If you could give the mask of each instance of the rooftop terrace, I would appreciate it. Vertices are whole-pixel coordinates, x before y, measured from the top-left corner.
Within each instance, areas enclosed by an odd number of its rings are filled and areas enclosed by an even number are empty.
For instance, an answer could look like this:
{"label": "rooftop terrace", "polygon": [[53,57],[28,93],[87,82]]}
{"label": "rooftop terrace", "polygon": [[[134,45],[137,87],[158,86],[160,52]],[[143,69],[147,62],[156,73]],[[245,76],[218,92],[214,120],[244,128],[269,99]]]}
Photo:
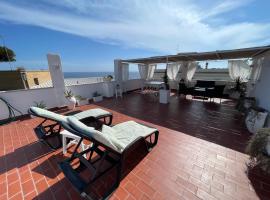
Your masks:
{"label": "rooftop terrace", "polygon": [[[130,119],[156,127],[161,132],[157,146],[150,153],[142,152],[143,158],[134,154],[126,160],[135,161],[130,163],[125,171],[124,176],[119,187],[109,199],[237,199],[270,199],[270,177],[258,169],[254,169],[248,174],[246,173],[248,157],[243,151],[250,135],[244,127],[242,116],[234,108],[234,103],[229,101],[222,104],[181,99],[172,96],[170,104],[166,105],[159,104],[156,97],[149,95],[143,95],[138,92],[134,92],[125,95],[123,99],[117,100],[111,98],[97,104],[92,104],[75,108],[80,111],[96,107],[100,107],[113,113],[113,125]],[[65,158],[61,150],[51,152],[48,147],[37,141],[33,129],[42,119],[34,118],[14,122],[0,127],[0,181],[0,200],[9,199],[80,199],[79,195],[65,178],[58,167],[57,163]],[[97,198],[104,185],[109,184],[111,176],[97,182],[95,187],[89,189]]]}

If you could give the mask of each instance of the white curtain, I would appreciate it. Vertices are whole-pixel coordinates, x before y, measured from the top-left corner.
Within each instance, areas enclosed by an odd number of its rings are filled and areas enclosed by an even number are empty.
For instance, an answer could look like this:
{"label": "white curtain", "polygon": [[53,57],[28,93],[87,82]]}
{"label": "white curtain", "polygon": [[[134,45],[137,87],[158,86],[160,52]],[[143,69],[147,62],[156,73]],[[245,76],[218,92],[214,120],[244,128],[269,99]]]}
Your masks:
{"label": "white curtain", "polygon": [[122,79],[123,81],[127,81],[129,78],[129,64],[127,63],[122,63]]}
{"label": "white curtain", "polygon": [[242,82],[247,82],[249,78],[250,74],[250,67],[247,60],[229,60],[228,62],[229,74],[231,78],[231,79],[235,80],[239,77]]}
{"label": "white curtain", "polygon": [[170,79],[176,81],[177,75],[181,67],[182,63],[171,63],[167,65],[167,74],[169,78]]}
{"label": "white curtain", "polygon": [[142,64],[138,64],[138,67],[141,79],[145,80],[149,80],[152,79],[156,68],[156,64],[148,64],[150,65]]}
{"label": "white curtain", "polygon": [[262,66],[264,58],[265,57],[260,57],[262,58],[257,58],[253,59],[253,61],[251,67],[251,71],[249,80],[247,86],[247,95],[250,96],[251,96],[252,91],[254,90],[259,79],[261,74]]}
{"label": "white curtain", "polygon": [[186,80],[190,82],[192,79],[196,71],[198,63],[197,65],[197,62],[189,62],[188,67],[187,73],[186,76]]}
{"label": "white curtain", "polygon": [[181,68],[182,72],[181,73],[180,79],[184,79],[186,82],[190,82],[192,79],[197,69],[197,67],[198,63],[194,61],[190,62],[184,62]]}

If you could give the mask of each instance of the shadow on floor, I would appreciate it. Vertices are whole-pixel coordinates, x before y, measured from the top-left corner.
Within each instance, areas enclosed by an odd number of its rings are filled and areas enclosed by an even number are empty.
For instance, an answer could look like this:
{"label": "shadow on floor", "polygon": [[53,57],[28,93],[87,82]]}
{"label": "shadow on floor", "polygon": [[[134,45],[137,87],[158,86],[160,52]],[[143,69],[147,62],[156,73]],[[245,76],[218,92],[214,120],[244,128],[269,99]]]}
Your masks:
{"label": "shadow on floor", "polygon": [[[81,199],[79,192],[75,190],[69,181],[64,177],[64,178],[48,188],[36,197],[34,198],[35,200],[46,199],[53,199],[54,196],[57,199]],[[107,172],[86,189],[86,192],[93,200],[98,199],[103,199],[107,197],[105,192],[109,190],[116,182],[117,177],[117,168],[113,168]],[[123,172],[121,176],[123,180],[125,176],[126,176],[144,159],[148,152],[145,148],[145,144],[138,144],[133,150],[128,153],[124,163]],[[89,179],[91,175],[89,169],[86,168],[84,171],[80,172],[80,175],[85,179]],[[109,196],[110,196],[114,193],[112,192]],[[78,167],[77,163],[75,167]]]}
{"label": "shadow on floor", "polygon": [[171,96],[170,103],[168,104],[160,104],[158,99],[159,98],[150,94],[140,94],[140,92],[134,92],[123,96],[123,98],[118,100],[106,99],[102,102],[96,103],[98,106],[118,112],[123,114],[129,116],[164,127],[184,133],[207,141],[215,143],[240,152],[244,152],[245,146],[251,135],[250,134],[245,127],[243,116],[234,108],[235,104],[229,100],[222,104],[206,101],[196,101],[176,96]]}
{"label": "shadow on floor", "polygon": [[37,141],[27,145],[18,148],[14,151],[5,155],[0,157],[0,162],[2,167],[0,169],[0,174],[4,173],[16,168],[20,168],[47,155],[51,153],[52,151],[50,148],[43,144]]}

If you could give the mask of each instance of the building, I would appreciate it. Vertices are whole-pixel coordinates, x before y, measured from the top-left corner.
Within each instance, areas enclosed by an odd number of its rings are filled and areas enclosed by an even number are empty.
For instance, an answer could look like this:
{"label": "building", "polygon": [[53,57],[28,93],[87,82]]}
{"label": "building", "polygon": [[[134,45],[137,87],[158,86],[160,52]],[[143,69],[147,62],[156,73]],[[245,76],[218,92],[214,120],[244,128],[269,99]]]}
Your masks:
{"label": "building", "polygon": [[50,72],[47,70],[27,70],[20,68],[19,69],[12,71],[0,71],[0,91],[14,90],[23,89],[29,89],[49,81],[51,80]]}

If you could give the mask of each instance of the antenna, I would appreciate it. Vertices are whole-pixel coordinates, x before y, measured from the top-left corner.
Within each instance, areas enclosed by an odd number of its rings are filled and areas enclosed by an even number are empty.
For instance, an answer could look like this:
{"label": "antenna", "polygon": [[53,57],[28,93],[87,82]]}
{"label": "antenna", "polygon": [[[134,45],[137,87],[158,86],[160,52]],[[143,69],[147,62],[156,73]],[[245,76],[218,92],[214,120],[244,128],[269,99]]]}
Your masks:
{"label": "antenna", "polygon": [[8,60],[9,65],[11,70],[12,70],[12,67],[10,59],[8,53],[7,49],[5,45],[5,41],[3,36],[1,34],[0,37],[2,40],[3,46],[5,50]]}

